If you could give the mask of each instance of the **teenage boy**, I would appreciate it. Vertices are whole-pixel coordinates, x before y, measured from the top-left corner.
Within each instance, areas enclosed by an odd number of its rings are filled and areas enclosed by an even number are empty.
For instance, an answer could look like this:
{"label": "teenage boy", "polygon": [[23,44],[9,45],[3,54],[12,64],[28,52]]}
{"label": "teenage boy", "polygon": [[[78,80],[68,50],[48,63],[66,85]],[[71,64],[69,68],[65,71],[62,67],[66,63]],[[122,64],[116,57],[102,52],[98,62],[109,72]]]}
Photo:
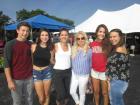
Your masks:
{"label": "teenage boy", "polygon": [[29,36],[31,27],[30,26],[29,24],[25,22],[22,22],[17,25],[17,38],[14,39],[6,43],[6,45],[4,49],[5,68],[5,73],[8,85],[8,87],[11,91],[11,95],[13,99],[13,105],[22,105],[23,98],[24,100],[25,105],[33,105],[33,90],[32,73],[32,66],[31,49],[31,42],[28,41],[27,38]]}

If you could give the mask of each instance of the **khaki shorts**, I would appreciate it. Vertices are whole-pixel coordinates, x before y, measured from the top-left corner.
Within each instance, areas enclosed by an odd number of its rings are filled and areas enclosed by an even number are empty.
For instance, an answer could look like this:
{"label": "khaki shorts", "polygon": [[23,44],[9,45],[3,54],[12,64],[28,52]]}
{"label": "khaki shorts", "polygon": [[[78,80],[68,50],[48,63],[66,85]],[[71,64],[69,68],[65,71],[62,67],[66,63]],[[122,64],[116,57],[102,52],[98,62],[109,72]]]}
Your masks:
{"label": "khaki shorts", "polygon": [[105,80],[107,79],[105,75],[105,72],[101,72],[95,71],[93,68],[91,71],[91,76],[96,79]]}

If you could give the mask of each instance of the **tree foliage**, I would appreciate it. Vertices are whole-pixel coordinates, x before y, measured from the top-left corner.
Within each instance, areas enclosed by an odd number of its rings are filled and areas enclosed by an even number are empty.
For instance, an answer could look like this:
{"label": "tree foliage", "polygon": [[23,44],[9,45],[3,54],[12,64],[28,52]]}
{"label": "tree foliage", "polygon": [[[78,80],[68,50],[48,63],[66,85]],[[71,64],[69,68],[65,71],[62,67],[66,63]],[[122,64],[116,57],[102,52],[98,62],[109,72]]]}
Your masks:
{"label": "tree foliage", "polygon": [[26,19],[29,18],[30,18],[30,12],[24,9],[17,11],[16,14],[17,21],[21,21]]}
{"label": "tree foliage", "polygon": [[8,16],[2,13],[4,12],[0,11],[0,27],[3,27],[3,25],[8,24],[11,18]]}
{"label": "tree foliage", "polygon": [[33,11],[28,11],[25,9],[23,9],[16,12],[17,21],[21,21],[32,17],[40,14],[45,15],[51,18],[64,23],[70,25],[70,26],[74,26],[74,21],[67,19],[57,18],[59,17],[49,15],[47,12],[40,9],[32,10]]}
{"label": "tree foliage", "polygon": [[74,21],[67,19],[65,19],[59,18],[55,16],[51,16],[49,15],[48,17],[52,18],[58,21],[62,22],[71,26],[74,26]]}

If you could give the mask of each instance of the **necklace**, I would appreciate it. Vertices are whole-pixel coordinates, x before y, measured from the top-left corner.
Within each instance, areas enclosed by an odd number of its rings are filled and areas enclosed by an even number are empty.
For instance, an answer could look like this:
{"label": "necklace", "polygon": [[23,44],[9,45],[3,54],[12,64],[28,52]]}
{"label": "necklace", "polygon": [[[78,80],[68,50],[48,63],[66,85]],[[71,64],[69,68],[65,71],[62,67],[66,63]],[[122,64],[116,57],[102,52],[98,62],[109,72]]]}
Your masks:
{"label": "necklace", "polygon": [[60,43],[63,50],[66,51],[68,50],[68,47],[67,43],[65,44]]}
{"label": "necklace", "polygon": [[41,44],[39,45],[43,48],[47,47],[47,45],[45,44]]}

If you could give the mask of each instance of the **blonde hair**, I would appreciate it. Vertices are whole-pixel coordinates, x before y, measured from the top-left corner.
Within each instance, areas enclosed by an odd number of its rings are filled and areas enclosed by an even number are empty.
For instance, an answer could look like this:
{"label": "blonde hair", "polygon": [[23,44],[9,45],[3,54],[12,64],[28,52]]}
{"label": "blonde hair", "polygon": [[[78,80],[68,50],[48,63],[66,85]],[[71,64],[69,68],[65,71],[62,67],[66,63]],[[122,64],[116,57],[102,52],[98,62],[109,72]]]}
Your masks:
{"label": "blonde hair", "polygon": [[73,59],[76,55],[78,50],[78,43],[76,39],[77,39],[79,35],[82,35],[85,39],[85,43],[82,49],[83,50],[85,54],[84,55],[86,54],[89,47],[89,43],[88,38],[86,33],[82,31],[79,31],[79,32],[75,34],[75,38],[73,39],[75,39],[74,44],[72,47],[72,57]]}

